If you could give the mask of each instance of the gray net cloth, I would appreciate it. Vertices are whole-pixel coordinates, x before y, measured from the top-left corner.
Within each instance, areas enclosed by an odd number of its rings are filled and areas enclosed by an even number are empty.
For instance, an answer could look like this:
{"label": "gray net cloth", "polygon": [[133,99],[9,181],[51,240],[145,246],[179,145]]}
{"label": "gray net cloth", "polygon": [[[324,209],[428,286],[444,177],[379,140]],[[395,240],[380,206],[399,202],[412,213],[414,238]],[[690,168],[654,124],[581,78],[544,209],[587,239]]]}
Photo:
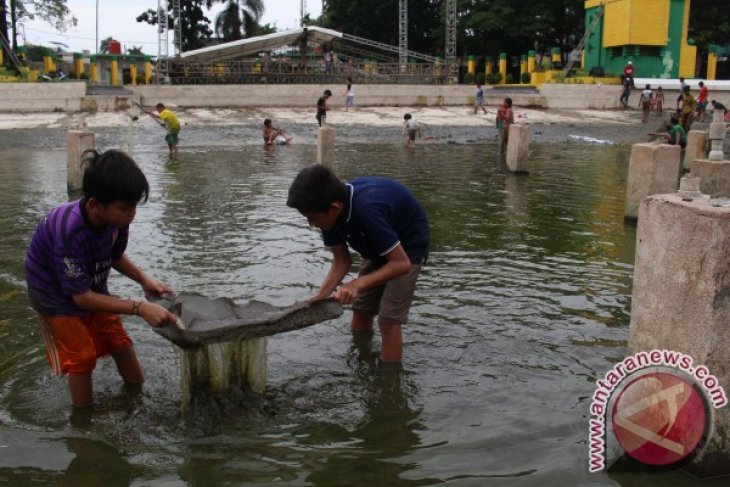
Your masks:
{"label": "gray net cloth", "polygon": [[339,317],[343,314],[342,305],[330,299],[312,303],[300,302],[288,307],[281,308],[262,302],[252,301],[244,305],[239,305],[227,298],[210,299],[194,293],[182,293],[166,297],[153,301],[166,308],[180,318],[178,325],[169,324],[159,327],[153,327],[154,331],[182,348],[193,348],[208,344],[261,337],[294,330]]}

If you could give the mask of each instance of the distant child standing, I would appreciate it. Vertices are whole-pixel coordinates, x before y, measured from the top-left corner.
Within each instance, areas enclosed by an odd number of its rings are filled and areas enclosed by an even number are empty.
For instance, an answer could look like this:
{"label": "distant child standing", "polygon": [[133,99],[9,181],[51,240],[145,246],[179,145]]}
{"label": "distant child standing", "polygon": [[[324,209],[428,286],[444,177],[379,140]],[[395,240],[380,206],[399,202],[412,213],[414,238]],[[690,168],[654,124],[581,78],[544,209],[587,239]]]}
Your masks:
{"label": "distant child standing", "polygon": [[402,131],[403,135],[407,136],[406,145],[415,145],[416,137],[421,135],[420,127],[416,121],[409,112],[404,115],[404,119]]}
{"label": "distant child standing", "polygon": [[657,91],[654,96],[654,104],[656,111],[657,114],[661,114],[663,112],[664,94],[663,90],[661,86],[657,87]]}
{"label": "distant child standing", "polygon": [[317,104],[317,109],[316,118],[320,127],[324,124],[326,124],[326,120],[327,112],[328,108],[326,104],[326,100],[332,96],[332,92],[328,89],[324,91],[323,96],[318,99]]}
{"label": "distant child standing", "polygon": [[706,122],[706,111],[709,101],[709,91],[707,87],[701,80],[699,83],[699,94],[697,100],[697,117],[699,122]]}
{"label": "distant child standing", "polygon": [[157,103],[156,108],[158,114],[150,113],[150,114],[160,120],[168,132],[165,137],[165,141],[167,142],[170,154],[177,154],[178,150],[180,126],[178,118],[171,110],[167,109],[163,103]]}
{"label": "distant child standing", "polygon": [[355,95],[354,91],[352,78],[348,76],[347,81],[346,102],[346,111],[348,111],[350,107],[355,108]]}
{"label": "distant child standing", "polygon": [[506,147],[509,137],[509,129],[512,124],[514,124],[514,115],[512,109],[512,99],[507,96],[497,112],[496,125],[500,133],[500,139],[501,147]]}
{"label": "distant child standing", "polygon": [[481,84],[477,83],[476,85],[475,98],[475,105],[474,114],[477,114],[478,110],[481,108],[486,115],[487,111],[485,107],[484,98],[484,90]]}
{"label": "distant child standing", "polygon": [[687,133],[690,129],[691,125],[693,121],[693,116],[696,109],[697,103],[694,97],[691,93],[689,86],[685,86],[682,96],[681,121],[681,125]]}
{"label": "distant child standing", "polygon": [[651,103],[653,96],[653,92],[651,88],[650,84],[646,84],[644,89],[641,93],[639,104],[641,108],[642,112],[642,122],[647,123],[648,119],[651,108]]}
{"label": "distant child standing", "polygon": [[41,220],[32,238],[25,260],[25,274],[31,306],[38,312],[48,361],[54,374],[67,374],[72,403],[76,407],[89,407],[93,401],[92,373],[99,357],[109,355],[114,359],[119,373],[126,384],[137,385],[144,383],[144,377],[131,341],[119,319],[119,314],[140,315],[150,326],[159,326],[165,323],[175,323],[176,317],[161,306],[147,301],[122,299],[110,295],[107,285],[107,279],[112,268],[140,284],[145,293],[157,296],[171,290],[136,267],[125,253],[128,241],[129,227],[134,219],[138,203],[148,199],[149,186],[144,174],[130,157],[121,151],[110,150],[103,153],[93,152],[83,176],[83,198],[63,204],[52,210]]}
{"label": "distant child standing", "polygon": [[631,91],[631,84],[629,80],[624,78],[622,92],[620,99],[620,103],[621,102],[624,108],[628,108],[628,103]]}

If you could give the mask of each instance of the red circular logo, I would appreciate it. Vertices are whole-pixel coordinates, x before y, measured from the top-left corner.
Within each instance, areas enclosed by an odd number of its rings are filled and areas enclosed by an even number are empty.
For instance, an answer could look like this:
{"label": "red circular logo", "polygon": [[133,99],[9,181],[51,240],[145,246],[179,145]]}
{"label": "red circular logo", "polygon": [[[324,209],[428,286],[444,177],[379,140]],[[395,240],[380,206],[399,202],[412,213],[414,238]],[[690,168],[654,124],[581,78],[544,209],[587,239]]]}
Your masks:
{"label": "red circular logo", "polygon": [[614,404],[612,418],[614,433],[622,448],[633,458],[643,463],[653,465],[669,465],[685,458],[695,450],[704,435],[707,422],[707,414],[705,404],[702,397],[692,385],[683,379],[670,373],[650,373],[639,377],[629,383],[620,393]]}

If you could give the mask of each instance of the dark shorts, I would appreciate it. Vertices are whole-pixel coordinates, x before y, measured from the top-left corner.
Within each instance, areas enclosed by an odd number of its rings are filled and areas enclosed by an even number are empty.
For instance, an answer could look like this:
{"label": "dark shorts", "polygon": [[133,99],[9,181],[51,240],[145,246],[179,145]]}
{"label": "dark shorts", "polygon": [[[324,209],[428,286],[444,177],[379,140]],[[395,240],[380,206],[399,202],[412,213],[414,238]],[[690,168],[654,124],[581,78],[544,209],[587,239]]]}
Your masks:
{"label": "dark shorts", "polygon": [[179,141],[178,137],[178,133],[172,132],[168,132],[165,137],[165,141],[166,141],[168,145],[178,145]]}
{"label": "dark shorts", "polygon": [[[683,150],[686,146],[686,141],[680,141],[679,145]],[[675,145],[675,141],[671,139],[670,139],[666,142],[670,145]]]}
{"label": "dark shorts", "polygon": [[[400,276],[380,286],[361,291],[352,306],[353,311],[359,313],[371,316],[379,316],[381,322],[402,324],[406,322],[413,298],[417,279],[421,269],[421,264],[412,264],[410,272]],[[369,260],[363,260],[360,266],[359,276],[364,276],[377,270],[380,266]]]}
{"label": "dark shorts", "polygon": [[408,133],[409,139],[409,140],[414,141],[416,140],[417,132],[417,130],[415,129],[409,129]]}

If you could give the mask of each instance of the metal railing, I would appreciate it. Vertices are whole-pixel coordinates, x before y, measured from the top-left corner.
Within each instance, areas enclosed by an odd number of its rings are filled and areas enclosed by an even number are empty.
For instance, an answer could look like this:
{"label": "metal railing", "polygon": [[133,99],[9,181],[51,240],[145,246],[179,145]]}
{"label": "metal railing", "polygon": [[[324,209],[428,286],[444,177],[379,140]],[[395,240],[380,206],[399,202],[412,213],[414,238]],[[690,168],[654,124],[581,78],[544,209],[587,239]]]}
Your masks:
{"label": "metal railing", "polygon": [[170,84],[316,84],[340,82],[350,75],[358,84],[371,83],[394,84],[446,84],[449,78],[447,69],[443,64],[423,63],[412,63],[402,66],[398,63],[354,62],[338,62],[324,63],[323,61],[309,62],[304,67],[297,62],[286,59],[277,59],[269,61],[188,62],[172,61],[169,67]]}

